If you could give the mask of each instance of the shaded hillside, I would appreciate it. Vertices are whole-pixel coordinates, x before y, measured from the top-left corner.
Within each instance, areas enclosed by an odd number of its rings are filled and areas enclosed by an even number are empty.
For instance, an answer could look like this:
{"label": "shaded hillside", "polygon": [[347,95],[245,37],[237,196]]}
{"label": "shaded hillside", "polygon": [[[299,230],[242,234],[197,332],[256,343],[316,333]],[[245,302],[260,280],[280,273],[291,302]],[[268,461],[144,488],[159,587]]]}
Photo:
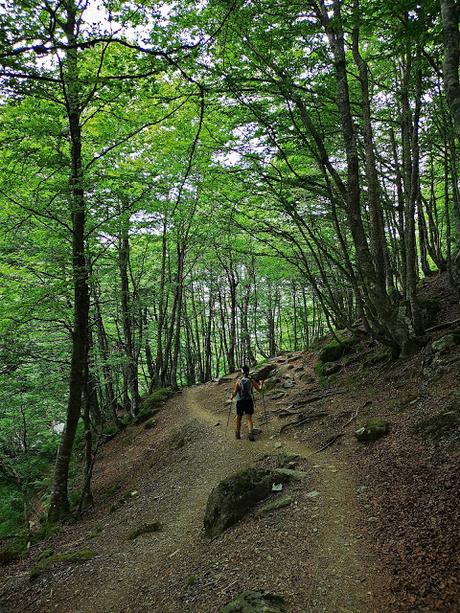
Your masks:
{"label": "shaded hillside", "polygon": [[[458,302],[441,276],[425,284],[425,301],[431,301],[431,328],[424,347],[409,360],[393,360],[391,354],[362,334],[358,339],[345,332],[322,340],[314,351],[282,354],[265,364],[265,393],[256,399],[256,424],[263,430],[255,442],[234,440],[232,419],[227,430],[228,398],[235,375],[184,390],[166,402],[149,427],[134,424],[105,445],[94,470],[95,509],[81,521],[64,526],[59,533],[32,547],[29,557],[5,568],[1,587],[2,611],[107,611],[216,612],[244,589],[262,588],[283,596],[288,611],[370,611],[457,610],[460,596],[458,562],[460,423],[460,331],[446,324],[460,317]],[[259,506],[221,535],[209,541],[202,532],[207,497],[219,481],[248,466],[272,467],[297,454],[294,464],[306,474],[305,480],[284,487],[291,501],[287,506],[261,515]],[[90,550],[91,555],[75,564],[58,561],[31,582],[30,571],[46,553],[66,554]],[[354,432],[377,419],[388,425],[388,433],[374,442],[359,443]],[[155,529],[138,532],[155,524]]]}

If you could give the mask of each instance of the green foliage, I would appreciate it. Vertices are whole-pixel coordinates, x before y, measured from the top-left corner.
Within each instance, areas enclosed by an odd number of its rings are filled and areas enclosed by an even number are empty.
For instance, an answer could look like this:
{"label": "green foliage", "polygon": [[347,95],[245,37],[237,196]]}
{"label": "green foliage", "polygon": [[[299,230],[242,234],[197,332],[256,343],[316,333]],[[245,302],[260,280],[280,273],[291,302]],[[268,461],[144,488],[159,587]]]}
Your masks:
{"label": "green foliage", "polygon": [[324,377],[324,368],[325,364],[321,359],[317,361],[314,366],[314,371],[315,373],[320,379]]}
{"label": "green foliage", "polygon": [[0,539],[14,534],[22,529],[24,520],[23,503],[21,494],[13,486],[4,484],[6,485],[0,485]]}
{"label": "green foliage", "polygon": [[323,362],[334,362],[342,357],[346,354],[350,352],[356,343],[356,339],[354,337],[351,337],[338,340],[333,340],[323,347],[319,354],[319,359]]}
{"label": "green foliage", "polygon": [[143,421],[153,416],[159,409],[164,402],[170,397],[171,391],[169,388],[160,387],[155,389],[147,396],[143,398],[141,404],[141,408],[137,417],[137,421]]}
{"label": "green foliage", "polygon": [[37,562],[40,562],[45,559],[48,558],[54,554],[54,551],[51,549],[44,549],[39,555],[37,559]]}

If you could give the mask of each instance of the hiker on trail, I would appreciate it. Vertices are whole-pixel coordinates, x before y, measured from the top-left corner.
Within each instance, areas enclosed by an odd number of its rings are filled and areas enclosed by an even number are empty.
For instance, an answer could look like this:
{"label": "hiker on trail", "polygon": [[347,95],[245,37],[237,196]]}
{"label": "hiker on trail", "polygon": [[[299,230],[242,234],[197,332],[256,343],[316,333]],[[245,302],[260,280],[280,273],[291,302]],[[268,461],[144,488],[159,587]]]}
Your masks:
{"label": "hiker on trail", "polygon": [[240,433],[243,414],[247,414],[247,421],[249,434],[248,439],[252,441],[255,440],[253,432],[253,421],[252,416],[254,412],[254,404],[253,389],[261,390],[262,384],[258,381],[249,376],[249,367],[245,365],[241,368],[242,376],[236,382],[231,398],[232,401],[236,395],[237,399],[236,405],[237,415],[236,430],[235,435],[238,440],[242,437]]}

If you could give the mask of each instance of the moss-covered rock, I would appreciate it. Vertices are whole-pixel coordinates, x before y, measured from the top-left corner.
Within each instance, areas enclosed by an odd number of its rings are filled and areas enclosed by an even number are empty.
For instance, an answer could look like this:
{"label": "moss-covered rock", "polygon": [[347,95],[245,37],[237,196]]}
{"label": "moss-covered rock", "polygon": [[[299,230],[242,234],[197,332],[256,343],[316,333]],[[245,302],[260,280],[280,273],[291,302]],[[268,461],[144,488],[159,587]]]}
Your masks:
{"label": "moss-covered rock", "polygon": [[325,363],[323,366],[323,372],[326,377],[330,376],[337,373],[341,370],[342,367],[340,363]]}
{"label": "moss-covered rock", "polygon": [[207,503],[204,520],[205,534],[210,538],[217,536],[236,523],[259,502],[271,494],[273,482],[280,483],[287,483],[293,475],[277,474],[267,469],[257,467],[247,469],[237,473],[223,480],[212,490]]}
{"label": "moss-covered rock", "polygon": [[432,342],[432,350],[436,353],[445,353],[453,349],[456,345],[460,344],[460,332],[456,331],[447,334],[436,340]]}
{"label": "moss-covered rock", "polygon": [[270,391],[282,384],[283,380],[280,377],[276,376],[271,376],[265,380],[263,387],[263,391],[266,392]]}
{"label": "moss-covered rock", "polygon": [[347,337],[343,337],[338,340],[334,340],[330,342],[322,348],[319,354],[319,358],[323,363],[330,362],[334,362],[338,360],[345,355],[351,352],[352,348],[356,345],[357,339],[352,336]]}
{"label": "moss-covered rock", "polygon": [[270,593],[264,590],[248,590],[238,595],[220,611],[223,613],[284,613],[286,610],[284,600],[281,596]]}
{"label": "moss-covered rock", "polygon": [[255,378],[257,380],[262,381],[268,379],[276,368],[276,366],[275,365],[271,363],[267,363],[257,368],[254,371],[251,376]]}
{"label": "moss-covered rock", "polygon": [[155,533],[163,530],[162,524],[158,521],[153,521],[155,522],[145,523],[135,528],[128,533],[128,539],[133,540],[142,535],[147,534]]}
{"label": "moss-covered rock", "polygon": [[377,440],[389,432],[389,423],[379,418],[373,418],[361,424],[359,428],[355,431],[355,435],[357,439],[361,442],[369,442]]}
{"label": "moss-covered rock", "polygon": [[140,406],[140,410],[136,418],[136,422],[142,422],[152,417],[159,411],[161,407],[171,395],[171,389],[161,387],[155,389],[148,395],[142,398]]}
{"label": "moss-covered rock", "polygon": [[83,550],[50,555],[39,561],[34,565],[30,573],[30,579],[32,580],[36,578],[44,572],[59,565],[81,563],[93,558],[96,554],[94,551],[87,549]]}
{"label": "moss-covered rock", "polygon": [[[293,469],[284,467],[274,468],[273,472],[276,477],[280,476],[285,480],[292,480],[299,481],[307,477],[307,473],[303,471]],[[279,479],[278,480],[279,483]]]}
{"label": "moss-covered rock", "polygon": [[283,452],[283,453],[278,454],[277,459],[276,457],[277,466],[281,468],[294,468],[295,466],[301,458],[301,456],[297,454],[291,454]]}
{"label": "moss-covered rock", "polygon": [[341,342],[336,341],[332,341],[323,347],[319,355],[320,361],[324,363],[327,362],[333,362],[341,358],[344,354],[344,348]]}

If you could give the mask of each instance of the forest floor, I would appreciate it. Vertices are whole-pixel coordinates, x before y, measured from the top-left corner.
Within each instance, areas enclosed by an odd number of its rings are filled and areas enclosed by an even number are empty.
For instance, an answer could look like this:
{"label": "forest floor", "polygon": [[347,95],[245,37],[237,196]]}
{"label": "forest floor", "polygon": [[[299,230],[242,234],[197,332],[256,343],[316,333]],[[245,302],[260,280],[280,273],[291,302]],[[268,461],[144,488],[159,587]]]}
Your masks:
{"label": "forest floor", "polygon": [[[258,398],[256,416],[262,431],[255,442],[234,439],[233,423],[226,429],[229,395],[234,377],[193,387],[173,396],[156,417],[156,427],[131,426],[105,445],[94,471],[95,510],[81,521],[64,526],[58,534],[32,547],[29,557],[4,569],[5,575],[0,584],[0,609],[2,613],[59,611],[74,612],[216,612],[242,590],[261,588],[284,596],[289,613],[314,612],[460,611],[459,520],[459,378],[460,346],[451,347],[440,363],[425,351],[404,362],[377,357],[379,349],[365,338],[352,354],[342,357],[340,373],[319,381],[314,371],[317,353],[286,354],[272,360],[282,384],[266,394],[266,405]],[[304,480],[285,486],[284,492],[294,496],[294,504],[265,515],[250,514],[214,540],[206,539],[202,529],[207,498],[215,485],[234,472],[253,465],[271,466],[282,452],[302,455],[298,467],[308,474]],[[30,569],[45,549],[61,552],[92,549],[96,556],[78,565],[57,565],[31,582]],[[390,433],[378,442],[362,445],[352,435],[360,420],[377,416],[390,422]],[[319,417],[280,434],[280,427],[292,419],[279,412],[316,395],[321,397],[307,404]],[[130,540],[129,532],[145,522],[161,521],[162,530]],[[458,301],[439,315],[444,321],[458,317]],[[337,433],[341,435],[326,449],[320,451]],[[446,334],[446,329],[434,332],[433,340]]]}

